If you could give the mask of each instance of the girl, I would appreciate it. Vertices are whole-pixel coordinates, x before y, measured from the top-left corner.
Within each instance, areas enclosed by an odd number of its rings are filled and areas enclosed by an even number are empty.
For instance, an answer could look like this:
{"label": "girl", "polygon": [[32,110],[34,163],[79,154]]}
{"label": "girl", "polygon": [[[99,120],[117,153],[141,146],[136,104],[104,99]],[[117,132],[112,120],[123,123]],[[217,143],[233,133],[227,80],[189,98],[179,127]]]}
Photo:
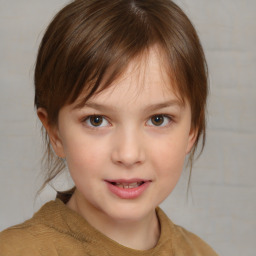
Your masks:
{"label": "girl", "polygon": [[28,221],[3,231],[0,236],[0,255],[61,255],[147,255],[210,256],[216,254],[208,245],[195,235],[172,223],[158,206],[172,191],[177,183],[182,171],[186,155],[189,155],[190,166],[200,138],[205,139],[205,109],[207,94],[207,70],[203,51],[194,28],[182,10],[169,0],[75,0],[58,13],[49,26],[42,40],[37,59],[35,71],[35,104],[38,116],[44,128],[47,147],[47,177],[44,185],[51,180],[67,166],[75,185],[70,191],[58,193],[56,200],[46,204]]}

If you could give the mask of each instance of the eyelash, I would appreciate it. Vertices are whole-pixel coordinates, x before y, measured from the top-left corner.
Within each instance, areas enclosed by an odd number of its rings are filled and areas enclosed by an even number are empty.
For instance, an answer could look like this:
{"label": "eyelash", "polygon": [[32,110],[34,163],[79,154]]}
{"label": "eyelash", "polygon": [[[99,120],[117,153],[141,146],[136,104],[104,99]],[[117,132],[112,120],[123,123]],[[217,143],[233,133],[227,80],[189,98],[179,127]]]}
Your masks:
{"label": "eyelash", "polygon": [[[103,128],[109,126],[111,126],[110,122],[107,119],[107,118],[102,115],[98,115],[94,114],[96,115],[89,115],[82,119],[82,122],[86,124],[86,126],[90,128],[91,129],[96,129]],[[165,114],[157,114],[152,116],[147,120],[146,124],[150,121],[152,124],[152,119],[156,117],[159,117],[164,118],[164,122],[166,122],[166,119],[168,119],[167,124],[161,125],[163,124],[158,125],[154,125],[154,124],[148,126],[153,127],[157,127],[161,128],[168,127],[174,120],[172,116]],[[102,118],[104,123],[104,121],[108,123],[108,124],[103,126],[100,124],[99,126],[95,126],[91,124],[91,118],[95,118],[97,117]]]}
{"label": "eyelash", "polygon": [[161,125],[163,124],[158,125],[151,125],[149,126],[156,127],[163,127],[161,128],[167,127],[173,122],[173,118],[171,116],[163,114],[156,114],[158,115],[154,115],[152,116],[148,119],[147,124],[150,120],[152,124],[152,119],[156,117],[160,117],[164,119],[163,123],[167,120],[165,119],[168,119],[167,124]]}
{"label": "eyelash", "polygon": [[[102,115],[89,115],[82,119],[82,121],[84,124],[91,129],[98,129],[106,127],[111,126],[110,122],[107,119],[107,118]],[[151,116],[146,122],[146,124],[151,127],[158,128],[165,128],[170,126],[174,121],[173,117],[169,115],[163,114],[158,114]],[[102,118],[103,122],[104,125],[102,127],[102,123],[98,126],[96,126],[91,123],[91,118],[95,118],[96,117]],[[163,118],[163,123],[159,125],[156,125],[152,124],[153,117],[154,118],[155,118],[158,117]],[[150,126],[148,123],[148,122],[151,122]],[[104,122],[107,122],[107,124],[104,124]]]}
{"label": "eyelash", "polygon": [[87,124],[85,125],[92,129],[98,129],[103,127],[110,126],[110,125],[101,126],[101,125],[99,126],[95,126],[91,124],[87,123],[90,122],[91,118],[94,118],[99,117],[103,119],[103,120],[109,124],[109,121],[102,115],[90,115],[86,117],[82,120],[82,122]]}

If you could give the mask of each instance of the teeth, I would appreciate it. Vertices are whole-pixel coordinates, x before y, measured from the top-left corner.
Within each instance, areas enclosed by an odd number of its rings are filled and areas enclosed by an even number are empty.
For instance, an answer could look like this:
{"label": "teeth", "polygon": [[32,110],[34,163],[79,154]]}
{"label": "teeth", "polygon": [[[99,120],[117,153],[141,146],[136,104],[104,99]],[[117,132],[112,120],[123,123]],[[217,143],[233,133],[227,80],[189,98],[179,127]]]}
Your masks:
{"label": "teeth", "polygon": [[116,186],[122,188],[127,189],[131,188],[135,188],[141,185],[143,182],[135,182],[133,183],[115,183]]}

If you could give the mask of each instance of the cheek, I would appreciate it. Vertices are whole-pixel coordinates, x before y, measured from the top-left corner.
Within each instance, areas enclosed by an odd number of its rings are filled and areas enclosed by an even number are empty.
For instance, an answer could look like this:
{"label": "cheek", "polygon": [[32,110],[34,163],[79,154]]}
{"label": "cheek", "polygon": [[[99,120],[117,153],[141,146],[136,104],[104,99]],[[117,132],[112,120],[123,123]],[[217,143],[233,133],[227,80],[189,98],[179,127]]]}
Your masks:
{"label": "cheek", "polygon": [[158,189],[161,194],[162,192],[163,198],[164,198],[170,194],[178,182],[182,172],[186,155],[186,139],[178,139],[177,140],[178,136],[174,136],[169,138],[168,140],[163,142],[156,147],[151,153],[152,158],[154,162],[153,163],[157,180],[159,181],[158,185]]}
{"label": "cheek", "polygon": [[185,140],[181,140],[177,141],[175,139],[169,138],[171,139],[167,140],[155,147],[151,154],[155,160],[158,164],[159,165],[163,166],[163,169],[167,169],[175,171],[175,169],[179,170],[180,168],[178,167],[183,167],[184,162],[186,155],[186,144]]}
{"label": "cheek", "polygon": [[72,176],[91,176],[96,175],[98,171],[102,169],[102,165],[104,161],[104,159],[106,155],[105,149],[103,146],[93,142],[87,139],[88,140],[73,140],[69,145],[65,145],[66,154],[66,158],[69,169]]}

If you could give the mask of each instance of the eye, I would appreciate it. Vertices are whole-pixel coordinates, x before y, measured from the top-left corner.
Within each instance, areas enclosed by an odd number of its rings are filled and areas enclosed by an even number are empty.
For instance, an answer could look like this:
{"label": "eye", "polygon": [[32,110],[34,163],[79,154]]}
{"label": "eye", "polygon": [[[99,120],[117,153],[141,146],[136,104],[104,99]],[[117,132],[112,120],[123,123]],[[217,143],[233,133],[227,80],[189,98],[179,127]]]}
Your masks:
{"label": "eye", "polygon": [[147,122],[147,125],[151,126],[155,126],[160,127],[166,126],[171,122],[171,118],[165,115],[156,115],[152,116]]}
{"label": "eye", "polygon": [[93,116],[88,116],[85,120],[84,122],[89,126],[92,127],[104,127],[109,126],[109,122],[102,116],[98,115],[91,115]]}

